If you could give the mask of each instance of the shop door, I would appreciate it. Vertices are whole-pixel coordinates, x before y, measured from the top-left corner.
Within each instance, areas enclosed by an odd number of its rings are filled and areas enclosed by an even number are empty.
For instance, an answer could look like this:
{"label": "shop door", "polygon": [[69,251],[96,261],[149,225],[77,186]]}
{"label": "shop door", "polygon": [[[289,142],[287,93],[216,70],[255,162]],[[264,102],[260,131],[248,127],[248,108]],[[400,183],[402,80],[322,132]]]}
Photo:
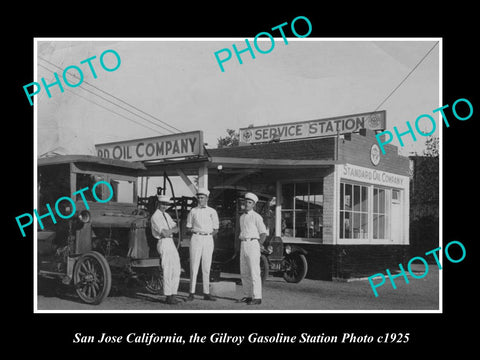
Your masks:
{"label": "shop door", "polygon": [[403,221],[401,201],[401,192],[398,190],[392,190],[392,194],[391,217],[391,238],[392,242],[397,243],[401,243],[403,238]]}

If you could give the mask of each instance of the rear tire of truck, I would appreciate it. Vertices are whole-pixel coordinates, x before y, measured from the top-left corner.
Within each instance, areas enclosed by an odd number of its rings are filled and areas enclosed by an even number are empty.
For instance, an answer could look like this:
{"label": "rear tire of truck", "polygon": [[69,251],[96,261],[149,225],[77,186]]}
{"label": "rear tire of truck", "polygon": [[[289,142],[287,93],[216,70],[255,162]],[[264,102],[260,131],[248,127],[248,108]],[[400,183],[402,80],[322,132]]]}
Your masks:
{"label": "rear tire of truck", "polygon": [[298,283],[304,279],[307,273],[308,269],[308,264],[306,258],[303,254],[297,253],[293,253],[285,257],[285,261],[286,265],[283,277],[287,283]]}
{"label": "rear tire of truck", "polygon": [[73,274],[74,285],[77,294],[85,303],[97,305],[101,303],[109,294],[111,289],[112,281],[110,266],[104,256],[94,250],[81,255],[76,262]]}

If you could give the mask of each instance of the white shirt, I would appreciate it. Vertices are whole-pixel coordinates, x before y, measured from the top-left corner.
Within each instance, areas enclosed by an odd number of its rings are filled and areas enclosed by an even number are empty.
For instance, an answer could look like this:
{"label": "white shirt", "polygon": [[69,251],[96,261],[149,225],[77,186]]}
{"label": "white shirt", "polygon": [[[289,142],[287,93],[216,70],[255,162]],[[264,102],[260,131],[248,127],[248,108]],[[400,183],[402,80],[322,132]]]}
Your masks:
{"label": "white shirt", "polygon": [[240,237],[248,239],[253,238],[258,239],[260,238],[260,234],[267,233],[267,230],[263,220],[262,216],[253,210],[246,213],[241,215],[240,220]]}
{"label": "white shirt", "polygon": [[154,213],[151,218],[151,224],[152,234],[155,238],[160,239],[163,237],[160,234],[162,230],[166,230],[174,228],[176,224],[173,220],[168,213],[162,213],[158,208]]}
{"label": "white shirt", "polygon": [[218,215],[215,209],[208,206],[204,207],[197,206],[190,211],[187,217],[186,227],[190,229],[194,232],[211,233],[215,230],[219,230],[219,222]]}

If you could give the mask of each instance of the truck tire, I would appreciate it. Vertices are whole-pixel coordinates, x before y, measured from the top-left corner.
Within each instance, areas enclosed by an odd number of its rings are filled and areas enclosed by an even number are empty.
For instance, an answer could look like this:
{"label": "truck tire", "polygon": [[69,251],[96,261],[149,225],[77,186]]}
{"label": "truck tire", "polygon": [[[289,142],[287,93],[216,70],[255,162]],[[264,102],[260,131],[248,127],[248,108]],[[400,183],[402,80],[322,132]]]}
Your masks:
{"label": "truck tire", "polygon": [[76,262],[73,273],[74,286],[77,294],[85,303],[98,305],[109,295],[111,289],[112,279],[110,267],[104,256],[95,251],[90,251],[81,255]]}
{"label": "truck tire", "polygon": [[298,253],[292,253],[292,254],[285,256],[285,270],[283,276],[286,282],[293,283],[298,283],[304,279],[307,273],[308,269],[308,264],[305,255]]}

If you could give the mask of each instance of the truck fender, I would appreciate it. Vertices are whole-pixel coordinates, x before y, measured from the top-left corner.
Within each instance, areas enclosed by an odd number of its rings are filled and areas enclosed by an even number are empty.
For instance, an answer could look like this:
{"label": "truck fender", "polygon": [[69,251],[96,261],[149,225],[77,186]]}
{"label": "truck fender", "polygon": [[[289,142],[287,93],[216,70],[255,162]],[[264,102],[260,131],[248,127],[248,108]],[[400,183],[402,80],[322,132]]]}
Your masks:
{"label": "truck fender", "polygon": [[309,254],[308,253],[305,249],[299,246],[295,245],[290,245],[292,250],[291,254],[295,253],[299,253],[305,255]]}

